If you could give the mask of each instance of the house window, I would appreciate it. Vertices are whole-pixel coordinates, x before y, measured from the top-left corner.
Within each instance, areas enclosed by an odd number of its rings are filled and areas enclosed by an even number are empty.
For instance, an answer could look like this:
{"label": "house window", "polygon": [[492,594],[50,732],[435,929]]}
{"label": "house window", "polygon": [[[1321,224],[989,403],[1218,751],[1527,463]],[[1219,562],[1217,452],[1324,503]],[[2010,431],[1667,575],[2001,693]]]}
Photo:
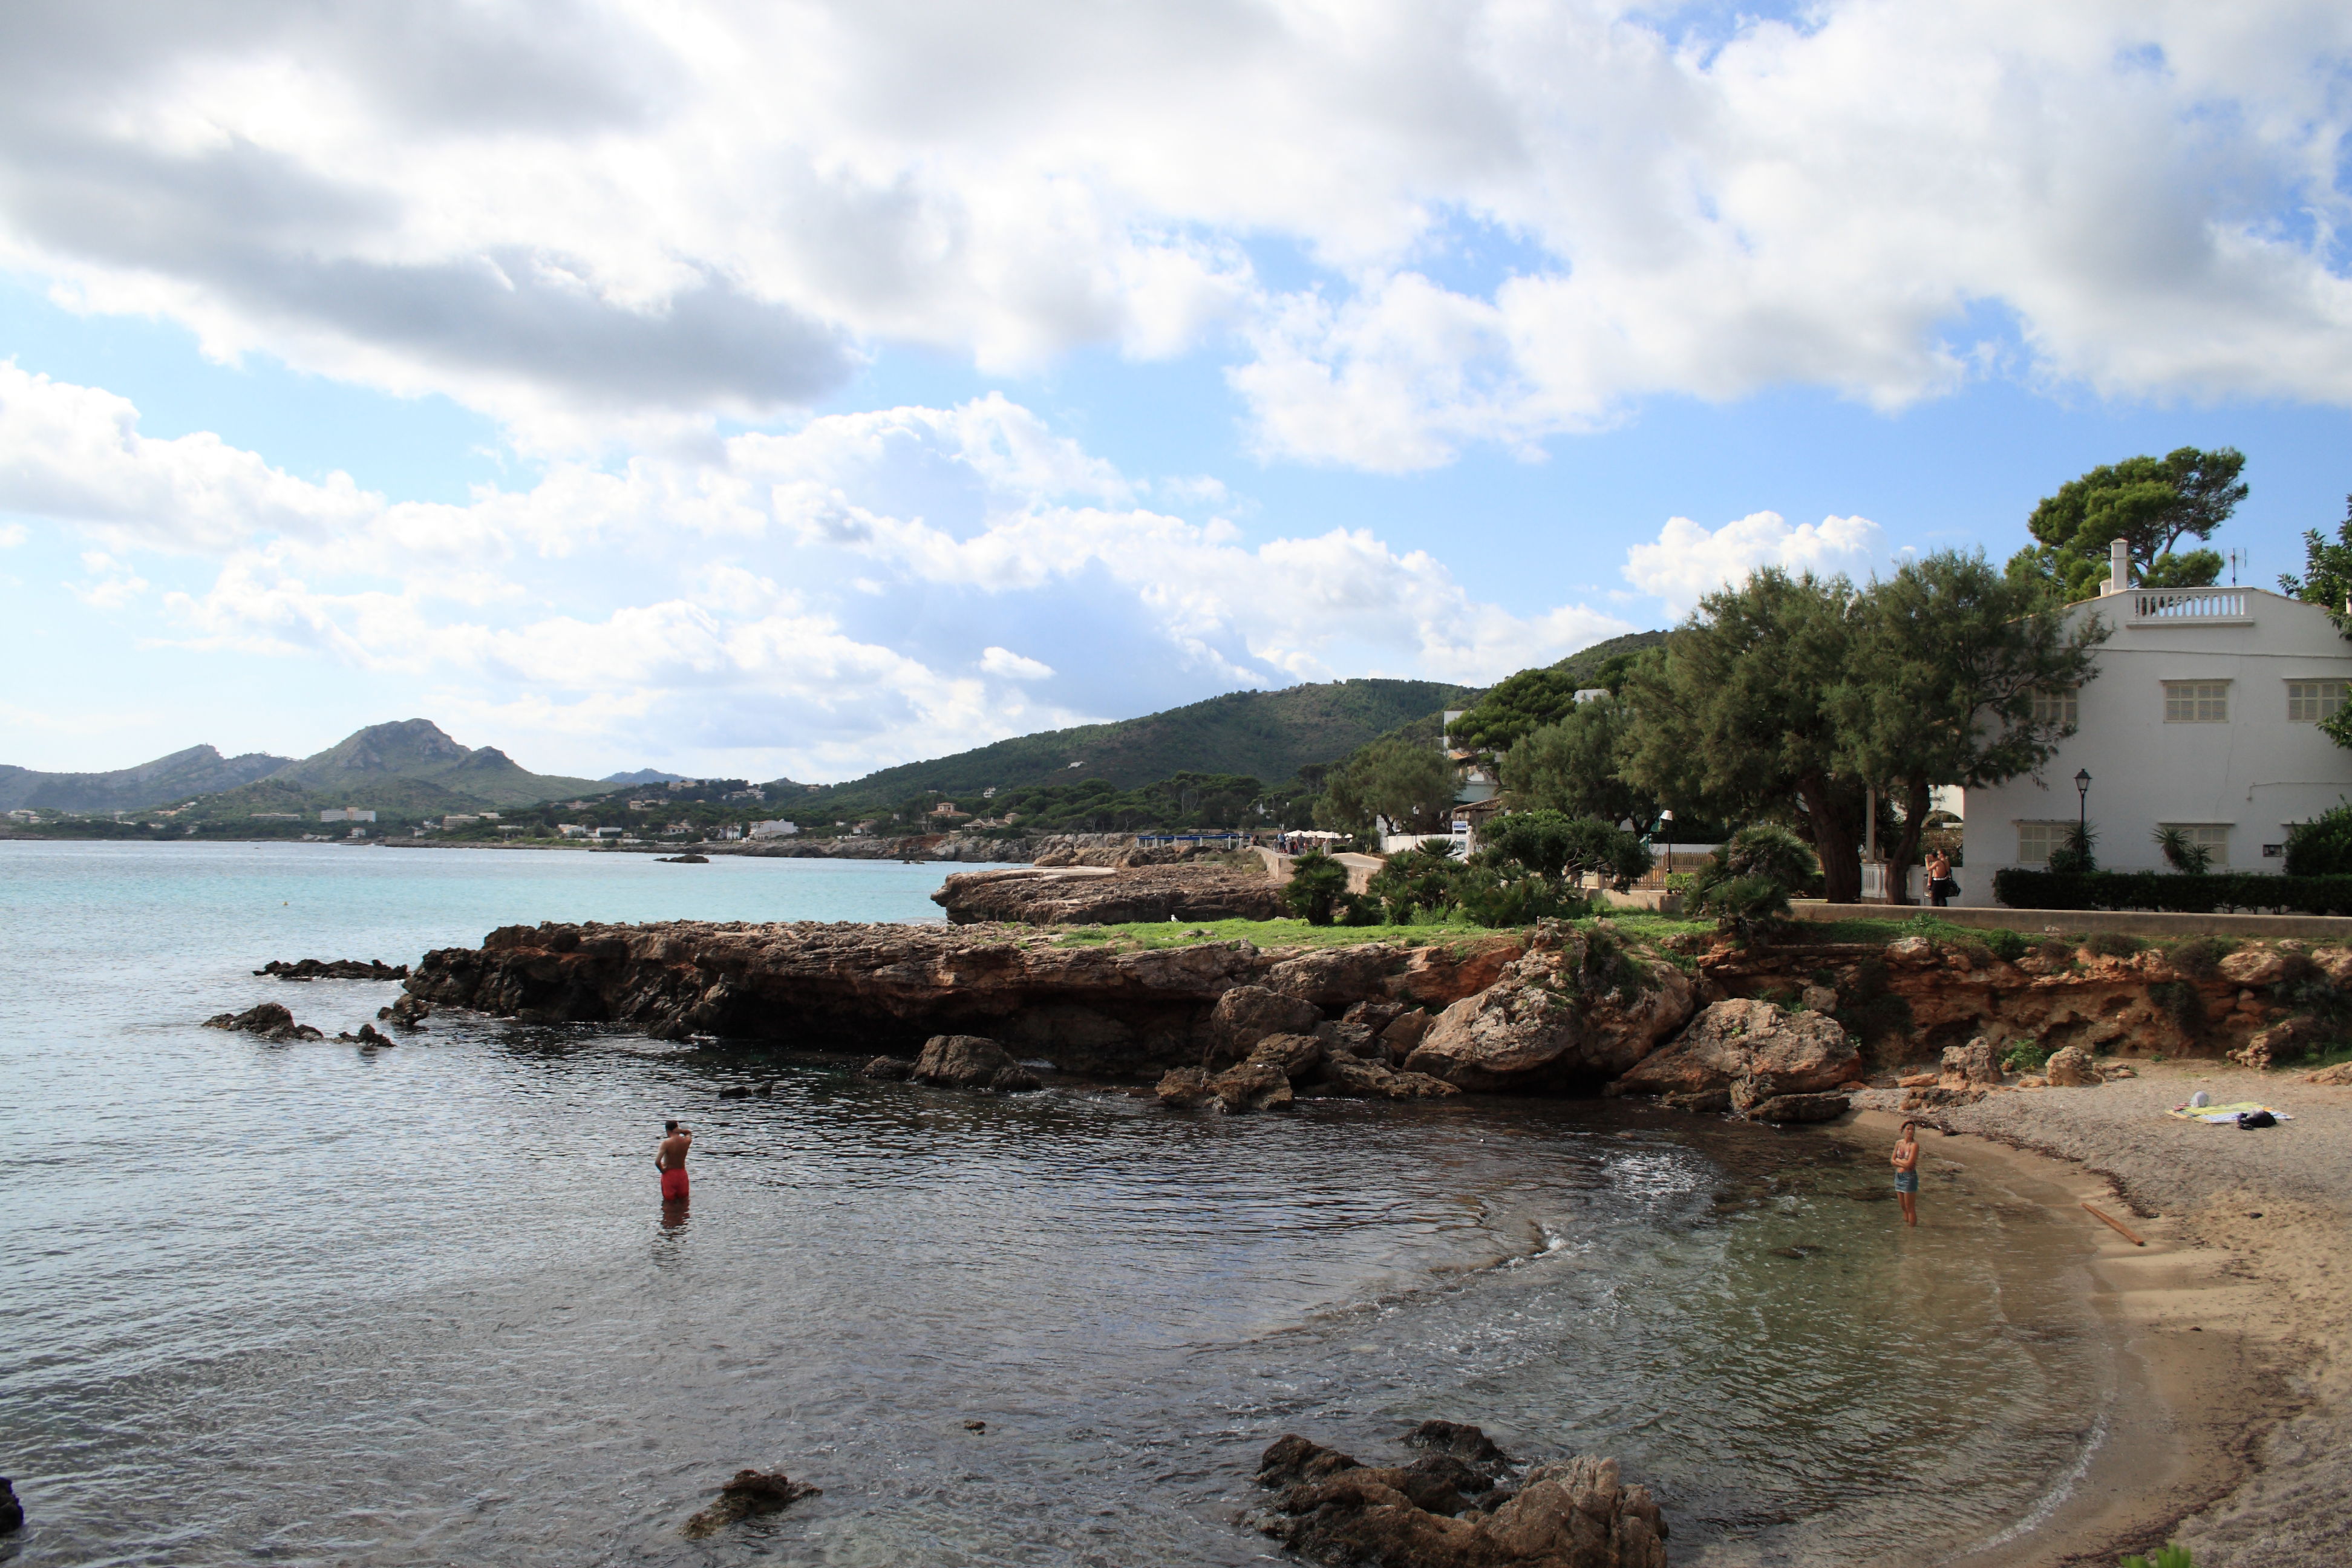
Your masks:
{"label": "house window", "polygon": [[2164,683],[2165,701],[2164,718],[2167,722],[2228,722],[2227,681],[2168,681]]}
{"label": "house window", "polygon": [[2021,821],[2017,824],[2019,837],[2017,864],[2031,866],[2045,865],[2053,851],[2063,847],[2073,836],[2076,824],[2070,821]]}
{"label": "house window", "polygon": [[2315,723],[2335,716],[2344,709],[2347,682],[2338,680],[2291,680],[2286,682],[2288,716],[2289,721]]}
{"label": "house window", "polygon": [[2166,823],[2158,825],[2165,827],[2178,827],[2185,834],[2190,844],[2202,847],[2210,851],[2210,867],[2217,870],[2229,865],[2228,843],[2231,824]]}
{"label": "house window", "polygon": [[2079,688],[2066,687],[2046,690],[2037,690],[2032,693],[2032,718],[2036,724],[2055,723],[2071,729],[2079,723]]}

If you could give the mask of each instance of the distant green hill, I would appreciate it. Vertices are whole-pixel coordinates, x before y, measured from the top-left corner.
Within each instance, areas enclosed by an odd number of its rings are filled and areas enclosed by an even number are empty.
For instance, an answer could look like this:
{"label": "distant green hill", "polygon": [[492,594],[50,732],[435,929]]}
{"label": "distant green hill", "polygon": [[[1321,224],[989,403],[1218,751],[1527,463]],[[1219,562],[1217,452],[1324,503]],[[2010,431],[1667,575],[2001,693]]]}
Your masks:
{"label": "distant green hill", "polygon": [[1289,779],[1304,765],[1330,763],[1391,729],[1466,702],[1475,689],[1427,681],[1363,679],[1233,693],[1141,718],[1018,737],[956,755],[890,768],[806,796],[810,808],[882,807],[932,790],[954,799],[986,790],[1102,780],[1124,791],[1187,773],[1248,775],[1271,784]]}
{"label": "distant green hill", "polygon": [[133,811],[171,805],[238,786],[287,766],[291,760],[257,752],[227,759],[211,745],[198,745],[131,768],[100,773],[53,773],[0,764],[0,810],[43,808],[79,813]]}
{"label": "distant green hill", "polygon": [[530,773],[494,747],[466,748],[426,720],[415,719],[366,727],[321,752],[285,766],[262,782],[272,798],[284,798],[287,790],[337,797],[333,803],[401,810],[407,801],[442,802],[434,793],[409,787],[425,784],[448,795],[450,807],[523,805],[575,795],[611,794],[614,785],[588,779]]}

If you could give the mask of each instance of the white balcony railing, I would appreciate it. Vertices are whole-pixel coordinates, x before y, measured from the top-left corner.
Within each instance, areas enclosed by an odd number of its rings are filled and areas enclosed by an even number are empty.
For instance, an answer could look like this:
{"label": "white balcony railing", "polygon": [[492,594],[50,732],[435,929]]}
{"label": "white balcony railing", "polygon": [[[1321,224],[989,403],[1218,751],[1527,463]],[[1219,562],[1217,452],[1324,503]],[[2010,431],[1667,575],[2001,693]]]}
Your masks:
{"label": "white balcony railing", "polygon": [[2243,621],[2249,619],[2247,594],[2238,589],[2190,588],[2169,590],[2134,590],[2130,616],[2132,621],[2186,622]]}

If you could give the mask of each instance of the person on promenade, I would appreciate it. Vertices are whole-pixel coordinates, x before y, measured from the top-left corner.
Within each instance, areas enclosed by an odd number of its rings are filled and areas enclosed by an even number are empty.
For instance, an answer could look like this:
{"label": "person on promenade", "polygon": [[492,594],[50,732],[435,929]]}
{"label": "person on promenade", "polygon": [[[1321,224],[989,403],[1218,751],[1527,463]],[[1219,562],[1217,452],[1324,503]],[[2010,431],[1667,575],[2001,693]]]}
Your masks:
{"label": "person on promenade", "polygon": [[1932,906],[1937,908],[1944,908],[1950,894],[1957,889],[1957,884],[1951,876],[1951,865],[1948,856],[1939,849],[1929,854],[1926,867]]}
{"label": "person on promenade", "polygon": [[686,1160],[693,1137],[691,1131],[674,1120],[665,1121],[665,1135],[657,1149],[656,1163],[659,1175],[661,1198],[665,1205],[683,1205],[688,1199],[688,1179],[686,1168]]}
{"label": "person on promenade", "polygon": [[1921,1152],[1916,1138],[1916,1122],[1906,1121],[1903,1124],[1898,1141],[1892,1151],[1891,1160],[1895,1172],[1895,1184],[1906,1226],[1916,1226],[1916,1195],[1918,1190],[1917,1168]]}

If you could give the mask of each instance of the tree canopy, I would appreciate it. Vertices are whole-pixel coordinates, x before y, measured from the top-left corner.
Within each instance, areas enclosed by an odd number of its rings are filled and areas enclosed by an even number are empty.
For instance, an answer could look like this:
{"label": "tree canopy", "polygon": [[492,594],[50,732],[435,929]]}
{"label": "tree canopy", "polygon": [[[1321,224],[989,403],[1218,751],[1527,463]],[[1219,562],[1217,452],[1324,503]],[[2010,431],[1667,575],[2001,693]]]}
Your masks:
{"label": "tree canopy", "polygon": [[2111,540],[2126,539],[2138,581],[2150,587],[2200,586],[2216,581],[2223,560],[2215,550],[2199,548],[2177,554],[2174,548],[2184,539],[2205,542],[2250,491],[2240,477],[2245,459],[2234,447],[2206,450],[2183,447],[2160,458],[2144,455],[2092,469],[2041,501],[2027,522],[2035,543],[2012,556],[2006,570],[2012,580],[2053,593],[2064,603],[2095,596],[2106,575]]}
{"label": "tree canopy", "polygon": [[1456,784],[1454,763],[1433,746],[1388,739],[1361,748],[1332,770],[1314,814],[1318,826],[1357,832],[1370,831],[1377,818],[1385,818],[1396,832],[1433,834],[1444,831],[1450,821]]}
{"label": "tree canopy", "polygon": [[1832,902],[1857,899],[1868,790],[1900,799],[1905,822],[1888,858],[1897,877],[1915,860],[1936,784],[1990,784],[2041,766],[2067,731],[2058,704],[2035,702],[2035,694],[2077,686],[2095,677],[2094,651],[2107,631],[2096,616],[2068,632],[2039,587],[1993,572],[1981,556],[1943,552],[1904,565],[1890,578],[1858,590],[1848,581],[1761,569],[1746,584],[1710,595],[1669,641],[1663,658],[1636,669],[1625,690],[1631,721],[1618,749],[1626,780],[1678,809],[1696,807],[1737,822],[1786,822],[1812,846]]}
{"label": "tree canopy", "polygon": [[1619,750],[1627,731],[1629,712],[1622,700],[1606,695],[1575,705],[1557,721],[1529,731],[1513,746],[1502,763],[1503,784],[1521,808],[1645,824],[1655,817],[1656,803],[1649,794],[1628,782],[1620,771]]}
{"label": "tree canopy", "polygon": [[[2278,580],[2283,593],[2325,608],[2338,629],[2352,638],[2352,496],[2347,496],[2347,519],[2339,525],[2336,540],[2330,542],[2319,530],[2307,530],[2304,535],[2306,552],[2305,570],[2302,575],[2282,574]],[[2341,711],[2320,721],[2319,728],[2339,745],[2352,748],[2352,711]]]}

